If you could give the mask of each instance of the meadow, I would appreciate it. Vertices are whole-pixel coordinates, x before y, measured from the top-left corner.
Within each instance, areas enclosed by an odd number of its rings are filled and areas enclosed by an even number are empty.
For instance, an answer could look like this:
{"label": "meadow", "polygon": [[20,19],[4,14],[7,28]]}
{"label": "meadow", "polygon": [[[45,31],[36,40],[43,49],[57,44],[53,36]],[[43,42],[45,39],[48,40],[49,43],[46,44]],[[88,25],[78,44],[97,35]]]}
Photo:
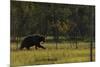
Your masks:
{"label": "meadow", "polygon": [[[10,55],[11,59],[10,63],[11,61],[11,66],[19,66],[30,65],[34,65],[49,64],[57,64],[66,63],[70,63],[85,62],[89,62],[90,60],[90,42],[80,42],[78,43],[78,47],[76,50],[75,45],[76,44],[65,42],[63,43],[58,43],[58,47],[56,50],[56,46],[55,43],[47,43],[41,44],[47,48],[45,50],[40,48],[37,50],[34,49],[34,45],[30,50],[23,49],[25,50],[19,50],[16,45],[16,43],[11,43],[11,51]],[[93,61],[95,61],[95,48],[93,48]]]}
{"label": "meadow", "polygon": [[[10,49],[10,62],[12,63],[10,63],[12,67],[16,66],[33,65],[50,64],[54,64],[69,63],[86,62],[90,62],[90,56],[92,56],[93,61],[95,61],[95,21],[95,6],[91,5],[92,6],[84,5],[65,4],[49,3],[33,2],[29,2],[13,1],[11,0],[11,31],[10,42],[11,40]],[[45,50],[40,48],[37,50],[34,49],[34,45],[30,50],[25,49],[21,50],[19,50],[20,44],[24,38],[30,35],[35,35],[33,34],[37,35],[39,34],[45,36],[46,40],[44,44],[42,44],[42,45],[47,48]],[[93,47],[92,51],[90,51],[90,48]],[[26,44],[29,45],[31,44]],[[91,55],[92,53],[93,55]],[[37,42],[37,39],[36,40]],[[93,50],[93,53],[92,52]]]}

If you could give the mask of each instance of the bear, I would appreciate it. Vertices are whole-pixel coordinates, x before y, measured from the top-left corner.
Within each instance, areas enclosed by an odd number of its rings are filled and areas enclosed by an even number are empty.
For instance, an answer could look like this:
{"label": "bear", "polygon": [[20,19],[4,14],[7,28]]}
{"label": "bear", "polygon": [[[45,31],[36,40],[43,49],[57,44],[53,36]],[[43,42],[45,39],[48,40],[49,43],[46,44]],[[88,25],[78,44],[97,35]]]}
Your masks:
{"label": "bear", "polygon": [[26,37],[25,37],[21,44],[20,49],[21,51],[24,47],[25,48],[28,50],[31,48],[29,47],[35,46],[35,49],[39,48],[38,47],[43,49],[47,49],[45,47],[41,46],[41,41],[42,43],[45,42],[45,37],[41,35],[30,35]]}

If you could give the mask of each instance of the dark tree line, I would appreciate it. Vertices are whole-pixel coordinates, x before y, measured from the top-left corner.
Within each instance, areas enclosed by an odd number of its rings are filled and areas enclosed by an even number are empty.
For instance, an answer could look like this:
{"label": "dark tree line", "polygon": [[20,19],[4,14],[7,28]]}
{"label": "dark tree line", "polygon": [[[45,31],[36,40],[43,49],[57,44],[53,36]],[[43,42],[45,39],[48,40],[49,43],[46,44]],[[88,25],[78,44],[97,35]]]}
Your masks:
{"label": "dark tree line", "polygon": [[[90,34],[93,33],[92,35],[94,40],[95,32],[95,10],[94,6],[84,5],[85,6],[81,5],[75,5],[63,4],[47,3],[28,2],[15,1],[11,1],[11,36],[12,38],[18,36],[16,37],[21,37],[32,34],[41,34],[47,36],[54,36],[54,37],[56,40],[59,39],[59,36],[65,36],[67,38],[71,39],[71,40],[75,38],[85,39],[89,39],[91,38]],[[92,30],[92,31],[89,30],[93,29]]]}

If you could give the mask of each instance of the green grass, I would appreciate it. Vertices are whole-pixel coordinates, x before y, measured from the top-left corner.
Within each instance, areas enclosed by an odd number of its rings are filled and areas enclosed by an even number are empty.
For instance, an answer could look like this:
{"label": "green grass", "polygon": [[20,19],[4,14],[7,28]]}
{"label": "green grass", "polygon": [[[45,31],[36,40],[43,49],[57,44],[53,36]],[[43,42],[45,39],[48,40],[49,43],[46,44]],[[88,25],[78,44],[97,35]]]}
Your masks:
{"label": "green grass", "polygon": [[[89,43],[85,43],[81,42],[78,44],[78,49],[75,49],[75,45],[72,45],[72,47],[69,46],[72,44],[68,43],[59,43],[58,45],[58,49],[55,49],[56,45],[55,47],[55,43],[47,43],[43,45],[48,49],[45,50],[41,49],[35,50],[33,46],[33,48],[30,49],[32,50],[25,50],[19,51],[21,50],[16,50],[16,43],[11,44],[11,66],[27,65],[33,65],[48,64],[52,64],[65,63],[69,63],[84,62],[89,62],[90,60],[90,54]],[[95,61],[95,47],[93,50],[93,61]]]}

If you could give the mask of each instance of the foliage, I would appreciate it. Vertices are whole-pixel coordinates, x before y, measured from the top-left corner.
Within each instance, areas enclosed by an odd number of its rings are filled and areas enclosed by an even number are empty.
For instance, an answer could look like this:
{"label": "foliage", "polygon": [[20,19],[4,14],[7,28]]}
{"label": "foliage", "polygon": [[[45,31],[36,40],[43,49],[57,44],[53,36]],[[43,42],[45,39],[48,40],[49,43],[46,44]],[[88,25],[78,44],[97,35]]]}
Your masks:
{"label": "foliage", "polygon": [[77,35],[77,37],[88,38],[90,38],[91,37],[90,34],[93,33],[92,38],[93,36],[94,38],[95,32],[95,10],[94,6],[84,5],[85,6],[81,5],[73,5],[61,4],[49,3],[45,3],[29,2],[13,1],[11,1],[11,37],[15,37],[18,36],[16,37],[23,36],[33,34],[40,34],[48,36],[48,35],[51,36],[57,36],[55,35],[66,36],[64,37],[68,36],[70,37],[75,35],[76,33]]}

